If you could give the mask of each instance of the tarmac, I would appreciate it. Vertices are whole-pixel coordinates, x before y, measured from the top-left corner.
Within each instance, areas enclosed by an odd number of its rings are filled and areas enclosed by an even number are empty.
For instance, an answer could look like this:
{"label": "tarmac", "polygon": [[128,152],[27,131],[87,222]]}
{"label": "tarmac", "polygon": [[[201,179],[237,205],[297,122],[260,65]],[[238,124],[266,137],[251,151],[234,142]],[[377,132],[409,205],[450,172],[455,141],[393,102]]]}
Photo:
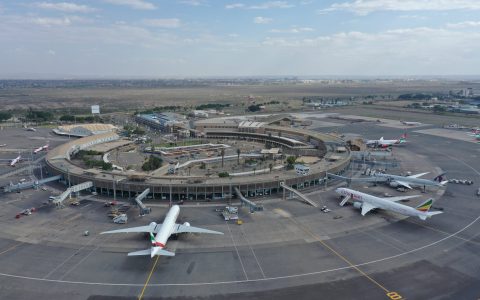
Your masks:
{"label": "tarmac", "polygon": [[[474,195],[480,181],[479,145],[416,132],[408,132],[408,143],[392,150],[401,158],[402,169],[415,173],[447,171],[447,178],[462,178],[474,180],[474,185],[449,184],[439,192],[433,187],[425,195],[418,190],[408,192],[422,196],[405,203],[412,206],[432,195],[436,197],[435,207],[443,209],[444,213],[423,221],[383,211],[372,212],[363,217],[351,206],[339,207],[339,197],[331,190],[310,192],[309,197],[321,206],[325,205],[333,211],[326,214],[295,199],[264,201],[265,211],[250,214],[246,208],[239,209],[244,224],[226,223],[212,207],[182,207],[178,222],[224,232],[224,236],[187,234],[169,241],[166,248],[177,253],[175,257],[126,257],[127,252],[149,248],[149,241],[141,234],[98,235],[101,231],[148,224],[153,221],[161,222],[168,208],[154,206],[150,215],[140,217],[136,208],[129,210],[129,224],[115,225],[106,216],[108,209],[100,201],[82,200],[80,206],[67,206],[61,210],[44,204],[53,190],[30,190],[0,196],[1,209],[0,214],[0,299],[9,299],[258,299],[476,299],[480,293],[480,262],[478,258],[480,221],[480,199]],[[368,123],[352,124],[340,122],[342,133],[362,134],[367,139],[383,137],[387,139],[398,137],[404,130]],[[353,188],[380,195],[386,192],[399,195],[387,187],[359,185]],[[15,219],[15,214],[28,207],[39,208],[31,215]],[[89,236],[82,235],[86,229],[90,232]]]}

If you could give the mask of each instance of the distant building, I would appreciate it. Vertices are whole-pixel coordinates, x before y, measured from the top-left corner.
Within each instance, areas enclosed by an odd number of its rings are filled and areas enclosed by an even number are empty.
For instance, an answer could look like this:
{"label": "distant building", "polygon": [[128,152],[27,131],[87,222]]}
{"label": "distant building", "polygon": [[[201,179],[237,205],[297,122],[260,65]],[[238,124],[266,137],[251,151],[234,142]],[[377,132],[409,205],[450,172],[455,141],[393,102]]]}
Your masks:
{"label": "distant building", "polygon": [[298,175],[308,175],[310,171],[310,167],[306,166],[302,164],[295,164],[295,166],[294,167],[297,174]]}
{"label": "distant building", "polygon": [[191,131],[187,129],[182,129],[177,131],[178,136],[183,138],[187,138],[191,136]]}
{"label": "distant building", "polygon": [[472,88],[464,88],[463,90],[462,88],[460,95],[464,97],[470,97],[474,95],[473,90]]}
{"label": "distant building", "polygon": [[259,133],[264,133],[265,131],[264,127],[265,123],[261,122],[251,121],[243,121],[239,123],[238,127],[238,131],[240,132]]}
{"label": "distant building", "polygon": [[153,114],[140,114],[135,117],[136,122],[147,126],[153,129],[168,133],[173,133],[180,129],[184,129],[186,127],[186,121],[184,116],[172,113],[157,113]]}
{"label": "distant building", "polygon": [[60,126],[52,131],[59,135],[63,135],[67,136],[84,137],[116,131],[118,128],[111,124],[91,123],[93,124],[84,124],[68,125]]}
{"label": "distant building", "polygon": [[209,116],[208,112],[207,112],[203,110],[195,110],[191,112],[190,115],[196,118],[208,118]]}
{"label": "distant building", "polygon": [[216,131],[236,132],[238,131],[238,127],[239,121],[234,119],[220,118],[216,118],[212,119],[208,119],[195,122],[195,129],[201,132]]}

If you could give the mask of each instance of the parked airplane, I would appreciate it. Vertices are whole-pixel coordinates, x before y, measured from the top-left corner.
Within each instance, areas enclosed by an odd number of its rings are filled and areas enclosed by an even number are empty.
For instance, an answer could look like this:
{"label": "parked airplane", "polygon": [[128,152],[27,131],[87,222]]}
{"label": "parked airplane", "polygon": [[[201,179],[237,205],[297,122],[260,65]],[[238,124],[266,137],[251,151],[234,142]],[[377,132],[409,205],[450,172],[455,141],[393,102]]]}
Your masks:
{"label": "parked airplane", "polygon": [[399,139],[393,140],[386,140],[382,137],[378,140],[368,140],[365,142],[367,146],[374,147],[379,147],[386,148],[395,145],[406,143],[406,134],[403,134]]}
{"label": "parked airplane", "polygon": [[174,256],[176,253],[164,250],[167,241],[172,234],[189,233],[223,234],[224,233],[191,226],[188,222],[181,224],[177,224],[175,223],[178,217],[181,208],[177,205],[173,205],[169,210],[164,220],[163,224],[158,224],[153,222],[146,226],[136,227],[116,230],[108,231],[99,234],[120,233],[129,233],[133,232],[140,233],[140,232],[149,233],[152,246],[150,249],[142,250],[128,253],[128,256],[138,256],[149,255],[153,258],[155,255]]}
{"label": "parked airplane", "polygon": [[47,144],[43,146],[37,148],[32,152],[35,154],[39,153],[40,152],[46,150],[44,151],[48,151],[49,145],[48,141]]}
{"label": "parked airplane", "polygon": [[409,126],[414,126],[423,125],[423,123],[419,122],[413,122],[405,121],[401,121],[402,124]]}
{"label": "parked airplane", "polygon": [[0,147],[6,147],[8,145],[6,144],[0,144]]}
{"label": "parked airplane", "polygon": [[21,155],[18,155],[18,156],[10,161],[10,166],[14,167],[22,158]]}
{"label": "parked airplane", "polygon": [[36,129],[32,127],[28,128],[26,128],[26,131],[31,131],[36,132]]}
{"label": "parked airplane", "polygon": [[374,209],[378,208],[391,211],[408,216],[412,216],[419,217],[422,221],[434,215],[443,213],[440,211],[429,211],[434,201],[432,198],[428,199],[416,207],[412,207],[395,202],[398,201],[418,197],[418,195],[382,198],[346,188],[337,188],[336,192],[344,197],[339,205],[343,207],[348,200],[353,199],[353,207],[361,209],[362,216]]}
{"label": "parked airplane", "polygon": [[0,161],[8,161],[9,165],[9,166],[14,167],[17,163],[21,161],[22,159],[21,155],[19,154],[16,158],[12,159],[0,159]]}
{"label": "parked airplane", "polygon": [[429,173],[430,172],[426,172],[408,176],[395,175],[383,173],[375,173],[369,177],[359,178],[350,178],[337,175],[333,175],[329,174],[329,176],[335,177],[341,179],[351,182],[353,181],[383,183],[388,183],[392,188],[404,187],[412,190],[412,186],[423,186],[425,190],[426,186],[444,186],[449,180],[443,180],[445,173],[440,174],[431,180],[429,179],[418,178]]}

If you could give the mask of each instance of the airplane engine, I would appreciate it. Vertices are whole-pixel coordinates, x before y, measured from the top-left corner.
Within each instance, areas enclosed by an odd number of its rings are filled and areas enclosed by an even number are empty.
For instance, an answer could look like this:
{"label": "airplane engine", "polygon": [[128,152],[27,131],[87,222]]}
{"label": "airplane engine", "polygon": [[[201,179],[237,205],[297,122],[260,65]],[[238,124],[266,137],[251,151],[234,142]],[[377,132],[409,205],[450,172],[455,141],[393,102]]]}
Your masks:
{"label": "airplane engine", "polygon": [[396,188],[400,185],[396,182],[394,180],[393,182],[392,180],[389,184],[391,187]]}
{"label": "airplane engine", "polygon": [[364,203],[360,202],[353,202],[353,204],[354,208],[361,209],[362,208],[362,204]]}
{"label": "airplane engine", "polygon": [[190,223],[186,222],[182,225],[186,226],[190,226]]}

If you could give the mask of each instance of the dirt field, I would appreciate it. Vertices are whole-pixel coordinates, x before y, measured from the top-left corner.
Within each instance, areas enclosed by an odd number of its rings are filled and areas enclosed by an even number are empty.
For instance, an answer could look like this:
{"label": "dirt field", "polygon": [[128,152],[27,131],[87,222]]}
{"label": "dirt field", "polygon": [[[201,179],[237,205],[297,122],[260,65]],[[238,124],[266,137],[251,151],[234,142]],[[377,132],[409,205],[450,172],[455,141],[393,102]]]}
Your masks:
{"label": "dirt field", "polygon": [[343,97],[375,95],[396,96],[403,93],[420,92],[446,92],[452,89],[460,89],[465,87],[465,83],[449,81],[365,81],[338,83],[323,83],[301,84],[302,83],[245,85],[190,87],[160,87],[156,88],[120,87],[77,87],[73,88],[57,87],[42,88],[26,87],[12,87],[0,88],[0,102],[3,110],[16,109],[36,108],[86,110],[93,104],[100,104],[103,111],[131,110],[148,108],[153,106],[180,105],[193,106],[203,103],[217,102],[224,103],[232,103],[242,108],[252,100],[261,103],[274,100],[289,102],[276,109],[285,111],[299,107],[303,97],[308,96],[335,97]]}

